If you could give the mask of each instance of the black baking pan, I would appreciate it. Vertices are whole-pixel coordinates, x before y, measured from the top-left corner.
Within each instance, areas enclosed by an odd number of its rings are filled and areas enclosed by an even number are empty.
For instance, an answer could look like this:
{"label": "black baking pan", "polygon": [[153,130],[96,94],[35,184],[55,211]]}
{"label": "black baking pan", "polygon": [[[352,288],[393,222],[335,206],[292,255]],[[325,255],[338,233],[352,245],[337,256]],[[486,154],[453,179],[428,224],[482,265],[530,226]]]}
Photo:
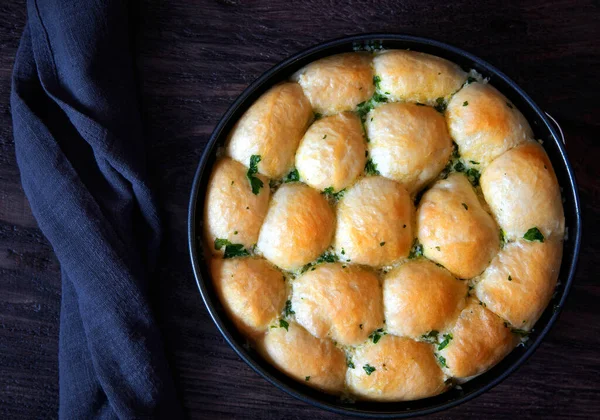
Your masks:
{"label": "black baking pan", "polygon": [[[191,261],[197,284],[207,309],[220,332],[241,359],[267,380],[292,396],[321,408],[343,414],[374,418],[404,418],[432,413],[453,407],[486,392],[506,378],[528,359],[539,345],[557,319],[566,299],[574,277],[581,241],[581,210],[575,178],[561,138],[556,127],[524,91],[499,70],[475,56],[452,46],[425,38],[395,34],[365,34],[329,41],[303,51],[278,64],[254,81],[233,103],[216,126],[203,153],[194,178],[189,205],[188,238]],[[441,395],[415,401],[391,403],[348,401],[315,390],[286,376],[271,365],[246,344],[246,340],[236,329],[225,313],[212,286],[202,248],[202,228],[204,199],[206,188],[218,147],[224,145],[228,133],[244,112],[258,97],[274,84],[287,79],[296,71],[308,63],[326,56],[361,49],[377,48],[381,46],[386,49],[409,49],[439,56],[458,64],[466,70],[475,69],[517,106],[531,124],[536,139],[540,139],[552,162],[562,190],[567,231],[558,285],[553,298],[524,345],[520,345],[496,366],[472,380]]]}

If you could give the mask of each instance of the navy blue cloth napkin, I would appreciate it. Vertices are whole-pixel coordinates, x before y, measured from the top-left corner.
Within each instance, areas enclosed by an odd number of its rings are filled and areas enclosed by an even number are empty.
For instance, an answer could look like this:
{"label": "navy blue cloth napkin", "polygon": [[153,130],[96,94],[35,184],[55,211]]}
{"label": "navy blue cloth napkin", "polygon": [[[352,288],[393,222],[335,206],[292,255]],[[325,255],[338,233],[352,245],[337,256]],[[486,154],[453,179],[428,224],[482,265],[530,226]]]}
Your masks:
{"label": "navy blue cloth napkin", "polygon": [[153,319],[148,300],[148,283],[159,245],[161,226],[155,201],[147,183],[141,121],[137,102],[129,37],[127,2],[114,0],[27,0],[28,19],[15,62],[11,100],[15,146],[24,189],[40,227],[53,246],[62,269],[62,293],[59,347],[59,416],[64,419],[97,418],[177,418],[181,413],[158,329]]}

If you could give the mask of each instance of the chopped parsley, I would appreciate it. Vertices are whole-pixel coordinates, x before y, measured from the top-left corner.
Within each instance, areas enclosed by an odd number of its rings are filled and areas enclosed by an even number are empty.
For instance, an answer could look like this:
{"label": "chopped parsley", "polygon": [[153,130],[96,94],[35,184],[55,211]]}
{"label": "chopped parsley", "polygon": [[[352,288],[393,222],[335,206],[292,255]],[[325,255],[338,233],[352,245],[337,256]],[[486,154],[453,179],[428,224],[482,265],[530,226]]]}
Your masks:
{"label": "chopped parsley", "polygon": [[460,161],[458,161],[454,166],[454,170],[457,172],[463,172],[465,171],[465,167],[463,163]]}
{"label": "chopped parsley", "polygon": [[376,164],[371,160],[373,159],[368,159],[365,166],[365,171],[367,175],[380,175],[380,173],[377,169],[377,164]]}
{"label": "chopped parsley", "polygon": [[512,281],[512,276],[510,275],[508,275],[508,281]]}
{"label": "chopped parsley", "polygon": [[445,111],[447,107],[447,105],[444,99],[445,98],[440,97],[436,99],[436,105],[434,105],[434,109],[443,114]]}
{"label": "chopped parsley", "polygon": [[457,159],[460,157],[458,144],[457,143],[453,141],[453,145],[452,143],[453,149],[451,157],[453,159]]}
{"label": "chopped parsley", "polygon": [[260,190],[263,186],[263,182],[259,178],[255,176],[258,172],[258,164],[261,160],[261,155],[251,155],[250,161],[249,168],[246,175],[250,183],[253,194],[258,195]]}
{"label": "chopped parsley", "polygon": [[442,249],[438,246],[434,247],[439,251]]}
{"label": "chopped parsley", "polygon": [[230,244],[225,246],[224,256],[224,260],[229,258],[246,256],[250,255],[248,251],[244,248],[243,244]]}
{"label": "chopped parsley", "polygon": [[373,77],[373,83],[376,88],[376,89],[380,89],[380,84],[381,80],[380,76],[377,76],[377,75]]}
{"label": "chopped parsley", "polygon": [[362,331],[363,328],[363,324],[360,324],[359,327]]}
{"label": "chopped parsley", "polygon": [[287,318],[288,317],[292,315],[296,313],[292,310],[292,305],[290,300],[287,300],[285,304],[284,310],[284,314]]}
{"label": "chopped parsley", "polygon": [[466,175],[473,186],[478,187],[481,174],[480,173],[477,169],[471,168],[466,171]]}
{"label": "chopped parsley", "polygon": [[373,344],[377,344],[377,343],[381,338],[383,335],[387,335],[387,333],[382,330],[381,328],[376,330],[368,336],[371,340],[372,338]]}
{"label": "chopped parsley", "polygon": [[437,330],[433,330],[428,333],[421,336],[421,338],[422,340],[432,344],[437,342],[437,340],[439,332]]}
{"label": "chopped parsley", "polygon": [[437,357],[439,362],[442,367],[448,368],[448,366],[446,362],[446,360],[443,356],[439,355]]}
{"label": "chopped parsley", "polygon": [[417,239],[415,239],[413,246],[409,254],[409,259],[412,259],[423,256],[423,247],[420,243],[419,244]]}
{"label": "chopped parsley", "polygon": [[453,338],[453,337],[451,333],[447,334],[444,334],[443,336],[444,340],[440,343],[438,347],[438,351],[443,349],[448,346],[448,345]]}
{"label": "chopped parsley", "polygon": [[469,105],[468,101],[464,101],[463,103],[463,107],[468,106]]}
{"label": "chopped parsley", "polygon": [[320,113],[314,113],[314,116],[315,120],[321,119],[322,118],[322,114]]}
{"label": "chopped parsley", "polygon": [[537,227],[532,227],[527,231],[523,237],[525,240],[530,241],[539,241],[543,243],[545,238],[544,237],[544,236],[541,232]]}
{"label": "chopped parsley", "polygon": [[363,367],[363,368],[366,373],[366,374],[370,376],[375,370],[376,372],[376,368],[368,364],[365,364]]}
{"label": "chopped parsley", "polygon": [[334,188],[335,187],[331,186],[326,188],[322,191],[322,194],[324,194],[333,199],[337,200],[341,199],[344,195],[347,189],[343,189],[337,192],[334,192]]}
{"label": "chopped parsley", "polygon": [[381,242],[380,241],[380,246],[384,246],[385,245],[385,241]]}
{"label": "chopped parsley", "polygon": [[468,205],[465,203],[461,203],[462,205],[465,209],[466,210],[468,210]]}
{"label": "chopped parsley", "polygon": [[215,250],[219,250],[223,247],[228,245],[232,245],[230,241],[226,239],[216,238],[214,242],[214,246]]}
{"label": "chopped parsley", "polygon": [[282,319],[280,319],[279,322],[279,327],[281,328],[285,328],[287,332],[288,330],[289,332],[289,323],[286,321]]}
{"label": "chopped parsley", "polygon": [[473,77],[469,76],[467,79],[466,83],[467,85],[477,81],[477,79]]}
{"label": "chopped parsley", "polygon": [[295,169],[289,173],[284,179],[284,183],[294,182],[299,181],[299,173],[297,169]]}
{"label": "chopped parsley", "polygon": [[342,247],[341,252],[342,253],[340,254],[345,255],[345,251]]}
{"label": "chopped parsley", "polygon": [[355,366],[353,362],[349,357],[347,360],[347,367],[351,369],[355,369]]}
{"label": "chopped parsley", "polygon": [[316,261],[317,265],[319,263],[327,262],[332,263],[338,261],[338,259],[339,259],[337,255],[330,253],[325,253],[321,255]]}
{"label": "chopped parsley", "polygon": [[327,135],[325,135],[324,134],[323,139],[326,139],[327,137]]}
{"label": "chopped parsley", "polygon": [[472,160],[468,161],[472,164],[477,165],[481,164],[480,163],[476,161]]}
{"label": "chopped parsley", "polygon": [[500,229],[499,235],[500,237],[500,247],[503,248],[506,242],[506,238],[505,233],[503,229]]}
{"label": "chopped parsley", "polygon": [[305,379],[305,381],[309,381],[310,380],[310,376],[306,376]]}

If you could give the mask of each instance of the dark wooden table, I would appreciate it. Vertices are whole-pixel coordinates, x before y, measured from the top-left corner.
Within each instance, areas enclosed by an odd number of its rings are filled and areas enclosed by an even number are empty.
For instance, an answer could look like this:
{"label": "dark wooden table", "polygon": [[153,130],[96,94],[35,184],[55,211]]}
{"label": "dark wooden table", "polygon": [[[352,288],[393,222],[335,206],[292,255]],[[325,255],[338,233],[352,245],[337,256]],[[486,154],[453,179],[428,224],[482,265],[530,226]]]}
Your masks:
{"label": "dark wooden table", "polygon": [[[287,56],[323,40],[361,32],[398,32],[431,37],[461,47],[496,65],[523,87],[541,106],[560,121],[566,134],[568,152],[577,174],[583,207],[584,237],[578,272],[567,306],[551,333],[529,362],[499,386],[475,400],[431,418],[600,418],[600,325],[598,268],[600,247],[600,7],[598,1],[464,1],[460,2],[414,1],[237,1],[147,0],[136,11],[136,55],[151,172],[161,199],[166,234],[155,291],[154,303],[181,399],[191,418],[259,418],[276,419],[341,417],[307,406],[274,388],[243,364],[221,338],[203,306],[191,272],[186,245],[186,210],[193,173],[211,130],[231,102],[256,77]],[[24,0],[0,4],[0,418],[52,418],[57,416],[58,394],[57,348],[60,295],[60,268],[49,244],[38,229],[22,189],[15,159],[9,104],[11,67],[25,20]]]}

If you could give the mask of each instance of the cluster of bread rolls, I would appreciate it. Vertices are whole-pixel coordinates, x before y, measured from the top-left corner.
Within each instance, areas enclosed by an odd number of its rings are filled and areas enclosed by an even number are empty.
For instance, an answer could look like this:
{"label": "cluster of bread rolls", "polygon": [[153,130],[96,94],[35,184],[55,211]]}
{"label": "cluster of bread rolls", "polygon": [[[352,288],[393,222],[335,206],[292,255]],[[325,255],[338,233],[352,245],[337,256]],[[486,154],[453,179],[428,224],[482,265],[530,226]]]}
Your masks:
{"label": "cluster of bread rolls", "polygon": [[559,187],[552,165],[525,118],[509,100],[473,71],[469,73],[445,59],[404,49],[339,54],[314,61],[294,74],[289,81],[273,86],[246,111],[229,134],[223,153],[214,164],[204,203],[204,237],[214,287],[228,316],[256,349],[276,367],[298,381],[326,392],[366,400],[394,401],[419,399],[445,392],[453,383],[467,380],[493,367],[529,333],[552,297],[561,263],[565,220]]}

